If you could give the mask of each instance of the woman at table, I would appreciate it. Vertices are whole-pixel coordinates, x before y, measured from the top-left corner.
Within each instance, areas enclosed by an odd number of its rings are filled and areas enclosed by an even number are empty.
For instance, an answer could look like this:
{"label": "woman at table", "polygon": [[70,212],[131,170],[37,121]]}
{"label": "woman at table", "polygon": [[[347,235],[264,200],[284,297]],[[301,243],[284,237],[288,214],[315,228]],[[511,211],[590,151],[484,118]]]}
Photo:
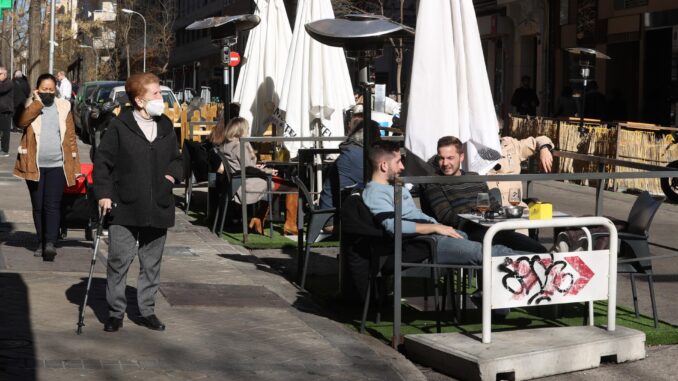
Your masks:
{"label": "woman at table", "polygon": [[60,208],[64,185],[75,186],[76,174],[80,172],[79,155],[73,121],[70,109],[70,103],[64,99],[56,97],[56,78],[50,74],[41,74],[37,80],[37,86],[32,95],[26,102],[26,107],[16,123],[23,131],[14,171],[14,175],[25,179],[29,190],[32,206],[34,224],[40,245],[33,255],[42,257],[44,261],[53,261],[57,253],[55,247],[60,225]]}
{"label": "woman at table", "polygon": [[[273,190],[284,192],[297,192],[297,187],[277,176],[277,171],[258,164],[254,150],[249,143],[245,143],[245,158],[240,158],[240,138],[249,136],[249,124],[245,118],[235,117],[225,124],[222,116],[209,136],[209,141],[217,147],[226,157],[232,173],[240,172],[243,165],[246,167],[257,168],[273,176]],[[264,221],[270,206],[263,198],[266,196],[267,184],[264,178],[248,177],[246,181],[247,195],[246,203],[251,204],[259,202],[259,207],[248,224],[249,229],[263,235]],[[297,215],[298,193],[286,194],[286,217],[283,229],[285,234],[297,235]],[[235,198],[236,202],[242,203],[242,189],[238,189]],[[218,171],[223,174],[223,168]]]}

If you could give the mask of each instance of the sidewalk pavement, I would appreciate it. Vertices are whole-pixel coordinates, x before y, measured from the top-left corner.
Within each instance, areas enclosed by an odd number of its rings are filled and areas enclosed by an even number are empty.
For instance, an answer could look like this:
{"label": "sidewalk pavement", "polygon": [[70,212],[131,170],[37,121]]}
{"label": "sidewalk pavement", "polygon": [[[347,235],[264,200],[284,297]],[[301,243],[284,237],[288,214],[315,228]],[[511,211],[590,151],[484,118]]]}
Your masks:
{"label": "sidewalk pavement", "polygon": [[[352,331],[324,317],[306,295],[277,274],[269,270],[243,248],[227,244],[178,210],[176,226],[170,230],[161,273],[161,290],[156,299],[156,313],[167,325],[166,332],[156,332],[137,325],[126,317],[123,328],[117,333],[103,332],[103,324],[107,317],[105,294],[105,265],[107,249],[104,244],[99,253],[82,336],[75,335],[79,309],[84,293],[91,252],[82,231],[71,231],[53,263],[45,263],[31,253],[36,245],[28,195],[24,182],[13,179],[11,175],[19,135],[12,133],[12,158],[0,159],[0,329],[0,380],[71,380],[76,378],[110,380],[136,379],[155,380],[179,379],[184,380],[297,380],[316,379],[339,380],[425,380],[424,375],[410,361],[375,339]],[[128,314],[138,313],[134,297],[138,264],[136,260],[128,276]],[[84,159],[88,147],[83,145],[80,149]]]}

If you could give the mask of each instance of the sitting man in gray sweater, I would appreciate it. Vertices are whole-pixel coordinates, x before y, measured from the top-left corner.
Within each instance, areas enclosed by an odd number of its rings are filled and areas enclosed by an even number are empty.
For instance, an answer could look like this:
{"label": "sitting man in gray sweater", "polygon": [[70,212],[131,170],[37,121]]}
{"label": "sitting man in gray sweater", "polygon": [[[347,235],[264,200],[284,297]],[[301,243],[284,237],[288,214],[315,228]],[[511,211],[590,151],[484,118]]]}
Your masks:
{"label": "sitting man in gray sweater", "polygon": [[[440,224],[433,218],[425,214],[417,208],[411,195],[407,189],[403,187],[402,192],[402,234],[413,234],[434,235],[437,243],[437,262],[443,264],[470,265],[482,265],[482,243],[468,240],[466,234],[446,225]],[[390,234],[394,234],[394,191],[393,182],[398,174],[404,170],[399,146],[391,142],[379,141],[372,145],[369,158],[372,168],[372,178],[365,188],[362,195],[364,203],[375,217]],[[505,246],[495,245],[492,249],[492,256],[499,256],[514,255],[513,251]]]}

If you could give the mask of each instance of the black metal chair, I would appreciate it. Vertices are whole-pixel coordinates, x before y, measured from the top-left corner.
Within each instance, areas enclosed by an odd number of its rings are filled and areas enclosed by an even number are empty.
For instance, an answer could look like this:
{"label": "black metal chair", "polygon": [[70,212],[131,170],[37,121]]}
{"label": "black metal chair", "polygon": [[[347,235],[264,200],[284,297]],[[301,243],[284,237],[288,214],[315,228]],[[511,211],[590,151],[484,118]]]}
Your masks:
{"label": "black metal chair", "polygon": [[[299,200],[297,218],[298,235],[300,238],[298,242],[298,250],[299,258],[304,260],[299,263],[303,262],[301,276],[299,280],[301,288],[305,289],[305,283],[311,246],[319,236],[323,228],[330,218],[334,217],[337,210],[336,208],[321,209],[316,206],[308,189],[301,179],[295,176],[294,182],[298,189],[299,193]],[[308,216],[307,228],[304,230],[304,222]],[[301,241],[301,237],[305,238],[304,242]]]}
{"label": "black metal chair", "polygon": [[[208,159],[210,170],[208,177],[214,180],[209,182],[209,186],[218,194],[217,209],[213,212],[214,216],[210,230],[219,236],[223,231],[229,204],[233,199],[242,184],[242,178],[240,173],[234,174],[231,169],[227,159],[223,153],[215,147],[208,152]],[[246,167],[246,174],[247,178],[252,178],[256,177],[261,178],[267,181],[267,200],[270,206],[272,206],[272,176],[256,168]],[[273,237],[273,225],[271,209],[269,206],[269,224],[270,236]],[[218,173],[218,169],[223,165],[223,174]],[[245,197],[242,200],[246,202]],[[217,231],[217,224],[219,227]]]}
{"label": "black metal chair", "polygon": [[[186,215],[190,209],[191,200],[194,187],[202,187],[207,186],[208,178],[208,164],[207,159],[208,151],[211,146],[207,143],[199,143],[185,139],[182,152],[184,168],[184,177],[186,180],[184,202]],[[209,213],[209,205],[206,206],[207,213]]]}
{"label": "black metal chair", "polygon": [[[362,200],[360,192],[353,192],[342,204],[341,212],[342,230],[342,241],[346,241],[344,253],[350,274],[344,274],[353,278],[354,285],[359,296],[363,298],[363,307],[360,331],[363,334],[372,298],[377,302],[375,322],[379,324],[385,278],[394,273],[394,253],[393,240],[374,219],[369,210]],[[412,263],[426,262],[435,264],[437,251],[435,239],[431,236],[417,236],[406,238],[403,242],[403,262]],[[434,284],[434,301],[436,312],[437,331],[440,332],[440,318],[441,312],[438,288],[439,270],[434,268],[413,267],[404,269],[401,273],[402,278],[425,278],[425,289],[429,279]]]}
{"label": "black metal chair", "polygon": [[[658,320],[655,297],[651,256],[648,243],[650,226],[657,211],[665,198],[655,199],[646,191],[638,196],[631,209],[627,221],[627,225],[625,229],[618,232],[619,241],[618,246],[618,259],[617,272],[629,274],[631,282],[634,307],[636,317],[639,317],[638,302],[635,279],[635,275],[643,275],[647,277],[649,287],[654,323],[654,327],[658,328]],[[607,232],[596,232],[591,235],[595,243],[597,239],[609,236]]]}

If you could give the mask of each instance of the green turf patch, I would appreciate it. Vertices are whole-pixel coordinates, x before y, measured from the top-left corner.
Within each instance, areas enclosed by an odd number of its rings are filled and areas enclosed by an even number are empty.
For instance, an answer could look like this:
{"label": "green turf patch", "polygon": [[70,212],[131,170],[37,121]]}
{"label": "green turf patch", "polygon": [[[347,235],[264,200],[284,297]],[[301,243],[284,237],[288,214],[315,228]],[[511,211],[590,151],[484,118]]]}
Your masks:
{"label": "green turf patch", "polygon": [[[250,249],[272,249],[293,248],[297,248],[297,241],[287,237],[282,234],[282,226],[274,224],[273,238],[268,236],[270,231],[267,225],[263,235],[249,233],[247,242],[243,242],[243,235],[240,228],[231,227],[226,231],[222,233],[222,238],[232,244],[240,245]],[[326,240],[312,244],[312,247],[338,247],[340,242],[333,237],[326,238]]]}
{"label": "green turf patch", "polygon": [[[584,317],[588,312],[586,307],[582,304],[559,305],[559,310],[556,314],[553,306],[523,308],[514,308],[508,316],[501,322],[493,322],[492,330],[496,332],[524,329],[565,326],[580,326],[584,324]],[[678,327],[659,321],[659,327],[655,330],[652,318],[642,315],[636,319],[633,310],[623,307],[618,307],[616,321],[618,325],[645,332],[647,345],[665,345],[678,343]],[[435,312],[422,312],[408,305],[404,302],[402,310],[402,320],[401,331],[402,335],[415,334],[436,333],[436,327]],[[471,310],[466,312],[465,323],[455,325],[452,321],[451,311],[444,312],[441,324],[441,330],[445,333],[452,333],[456,332],[478,334],[482,331],[481,314],[480,310]],[[392,307],[382,312],[381,322],[377,324],[368,320],[365,327],[371,335],[389,343],[392,337]],[[607,305],[604,301],[594,303],[595,325],[604,326],[607,322]],[[348,320],[347,325],[357,330],[360,325],[360,320]]]}

